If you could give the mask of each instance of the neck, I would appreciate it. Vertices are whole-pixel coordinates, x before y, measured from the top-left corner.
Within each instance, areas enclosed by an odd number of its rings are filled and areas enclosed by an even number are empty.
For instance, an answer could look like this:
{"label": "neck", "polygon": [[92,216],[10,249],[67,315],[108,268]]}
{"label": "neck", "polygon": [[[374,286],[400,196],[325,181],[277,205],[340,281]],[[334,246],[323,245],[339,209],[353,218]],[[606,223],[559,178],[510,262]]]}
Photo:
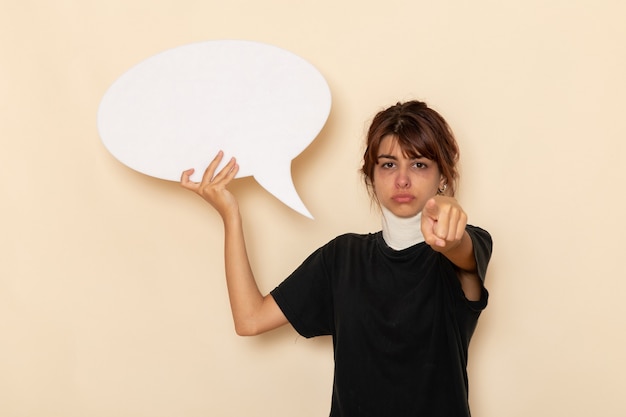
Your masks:
{"label": "neck", "polygon": [[382,216],[382,233],[385,243],[394,250],[401,250],[425,241],[421,231],[421,212],[412,217],[405,218],[399,217],[395,215],[381,204]]}

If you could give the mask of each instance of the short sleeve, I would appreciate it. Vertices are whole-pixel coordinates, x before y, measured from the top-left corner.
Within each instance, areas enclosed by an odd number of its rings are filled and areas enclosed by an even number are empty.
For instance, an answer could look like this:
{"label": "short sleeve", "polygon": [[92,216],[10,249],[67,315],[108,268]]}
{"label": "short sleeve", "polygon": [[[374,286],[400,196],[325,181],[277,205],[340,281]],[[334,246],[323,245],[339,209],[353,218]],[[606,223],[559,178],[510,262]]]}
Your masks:
{"label": "short sleeve", "polygon": [[301,335],[308,338],[316,336],[332,334],[334,326],[333,311],[333,298],[329,275],[325,263],[325,248],[320,248],[306,259],[294,272],[273,290],[271,294],[280,308],[296,331]]}
{"label": "short sleeve", "polygon": [[[467,225],[466,229],[472,241],[474,254],[477,267],[477,272],[482,283],[484,284],[488,265],[492,251],[492,240],[490,235],[487,231],[475,226]],[[485,309],[488,303],[489,293],[483,284],[481,298],[477,301],[473,301],[465,300],[470,309],[476,312],[479,312]]]}
{"label": "short sleeve", "polygon": [[484,283],[486,275],[488,264],[491,257],[493,244],[490,234],[485,230],[475,226],[467,225],[466,229],[472,241],[475,259],[477,267],[477,272],[482,282]]}

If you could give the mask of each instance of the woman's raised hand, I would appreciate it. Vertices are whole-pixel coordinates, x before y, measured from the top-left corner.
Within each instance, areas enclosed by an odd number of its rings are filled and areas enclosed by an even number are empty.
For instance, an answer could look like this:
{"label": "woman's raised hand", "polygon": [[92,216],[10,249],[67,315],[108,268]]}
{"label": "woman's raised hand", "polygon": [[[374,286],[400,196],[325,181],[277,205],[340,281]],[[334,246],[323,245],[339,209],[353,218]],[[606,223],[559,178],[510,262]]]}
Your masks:
{"label": "woman's raised hand", "polygon": [[467,215],[454,197],[440,196],[438,195],[428,200],[422,212],[422,223],[421,227],[426,243],[439,252],[445,252],[458,246],[463,238],[467,221]]}
{"label": "woman's raised hand", "polygon": [[236,175],[239,168],[234,157],[216,174],[214,173],[224,156],[221,150],[207,167],[203,175],[201,182],[194,182],[190,180],[190,176],[194,173],[194,169],[190,169],[183,172],[181,178],[180,183],[183,188],[193,191],[213,206],[223,218],[229,215],[237,212],[238,208],[237,202],[233,194],[228,191],[227,186]]}

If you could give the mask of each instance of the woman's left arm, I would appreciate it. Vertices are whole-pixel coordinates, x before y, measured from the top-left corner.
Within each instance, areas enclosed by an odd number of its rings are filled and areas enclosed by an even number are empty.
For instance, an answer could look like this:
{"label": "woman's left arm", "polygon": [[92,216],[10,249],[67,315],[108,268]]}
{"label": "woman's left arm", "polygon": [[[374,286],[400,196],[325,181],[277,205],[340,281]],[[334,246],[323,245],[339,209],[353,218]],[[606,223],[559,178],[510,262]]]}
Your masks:
{"label": "woman's left arm", "polygon": [[466,230],[467,216],[455,198],[439,195],[430,199],[426,204],[422,212],[422,222],[421,226],[425,241],[434,250],[441,253],[457,267],[457,274],[466,298],[471,301],[479,301],[482,294],[482,283],[477,271],[477,267],[472,240]]}

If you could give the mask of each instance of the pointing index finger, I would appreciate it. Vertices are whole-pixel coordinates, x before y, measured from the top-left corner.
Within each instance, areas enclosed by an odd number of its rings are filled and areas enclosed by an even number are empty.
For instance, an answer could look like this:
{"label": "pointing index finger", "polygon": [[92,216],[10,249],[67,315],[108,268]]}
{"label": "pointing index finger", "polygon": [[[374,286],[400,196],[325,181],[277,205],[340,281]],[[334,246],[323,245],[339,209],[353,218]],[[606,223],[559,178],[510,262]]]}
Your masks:
{"label": "pointing index finger", "polygon": [[426,203],[422,211],[422,214],[432,219],[436,220],[439,216],[439,207],[435,199],[431,197]]}

